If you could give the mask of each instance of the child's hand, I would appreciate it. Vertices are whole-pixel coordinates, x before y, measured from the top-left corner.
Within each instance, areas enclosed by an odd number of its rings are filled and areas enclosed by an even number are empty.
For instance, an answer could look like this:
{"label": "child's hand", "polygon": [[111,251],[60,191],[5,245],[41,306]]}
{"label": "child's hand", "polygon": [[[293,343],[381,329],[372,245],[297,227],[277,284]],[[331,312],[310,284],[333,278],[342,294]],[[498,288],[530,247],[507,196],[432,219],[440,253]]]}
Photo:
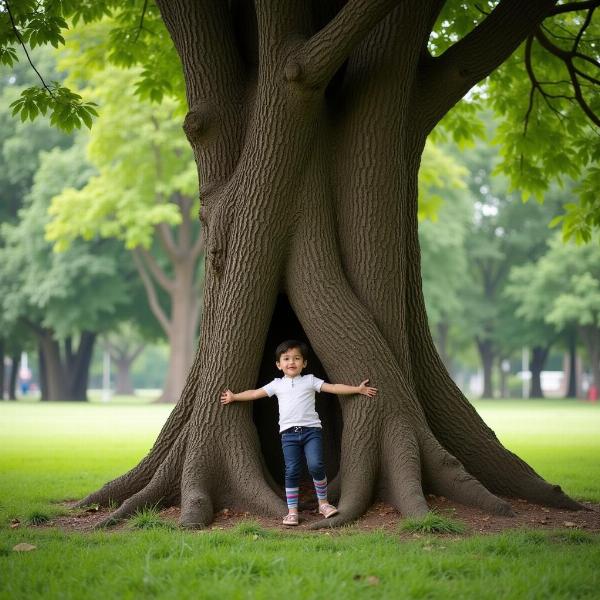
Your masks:
{"label": "child's hand", "polygon": [[221,395],[220,399],[222,404],[228,404],[234,402],[234,394],[228,389],[226,389]]}
{"label": "child's hand", "polygon": [[371,387],[366,385],[369,381],[369,379],[362,381],[359,387],[359,393],[366,396],[370,397],[374,397],[377,393],[377,388]]}

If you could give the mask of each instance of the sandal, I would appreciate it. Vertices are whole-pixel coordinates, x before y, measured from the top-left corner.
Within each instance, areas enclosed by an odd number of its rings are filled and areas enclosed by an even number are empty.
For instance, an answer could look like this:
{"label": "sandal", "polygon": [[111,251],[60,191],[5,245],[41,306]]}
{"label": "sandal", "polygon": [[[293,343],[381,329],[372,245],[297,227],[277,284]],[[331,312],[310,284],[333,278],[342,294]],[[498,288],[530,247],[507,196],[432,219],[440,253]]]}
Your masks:
{"label": "sandal", "polygon": [[330,504],[323,504],[319,506],[319,513],[325,517],[325,518],[329,518],[336,514],[338,514],[338,509]]}
{"label": "sandal", "polygon": [[282,522],[284,525],[289,526],[297,526],[299,523],[299,519],[298,514],[290,513],[284,517],[284,518]]}

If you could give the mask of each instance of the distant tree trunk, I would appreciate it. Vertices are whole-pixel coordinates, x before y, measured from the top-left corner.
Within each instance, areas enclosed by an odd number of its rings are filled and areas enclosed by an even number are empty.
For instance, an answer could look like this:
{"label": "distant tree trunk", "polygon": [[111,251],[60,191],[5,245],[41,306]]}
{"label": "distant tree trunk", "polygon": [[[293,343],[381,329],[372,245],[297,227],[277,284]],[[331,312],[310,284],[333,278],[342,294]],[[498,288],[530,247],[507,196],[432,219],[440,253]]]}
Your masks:
{"label": "distant tree trunk", "polygon": [[38,337],[38,366],[39,374],[40,396],[42,401],[48,401],[49,397],[47,373],[44,356],[44,352],[42,348],[41,340]]}
{"label": "distant tree trunk", "polygon": [[21,351],[19,350],[13,352],[11,359],[11,366],[9,379],[9,383],[8,396],[9,400],[16,400],[16,395],[19,372],[20,363],[21,355]]}
{"label": "distant tree trunk", "polygon": [[495,350],[492,341],[477,339],[477,346],[480,356],[483,372],[483,387],[482,398],[493,398],[493,384],[492,380],[493,374],[493,368],[495,357]]}
{"label": "distant tree trunk", "polygon": [[71,338],[68,338],[65,342],[64,360],[67,377],[67,396],[66,400],[79,401],[87,401],[87,392],[89,380],[89,373],[93,350],[96,338],[96,333],[84,331],[79,335],[79,343],[76,351],[73,351]]}
{"label": "distant tree trunk", "polygon": [[71,336],[65,339],[62,351],[59,342],[55,340],[53,331],[48,329],[36,328],[35,332],[38,338],[40,361],[40,383],[42,395],[42,400],[55,401],[86,401],[90,365],[96,333],[83,331],[80,335],[77,350],[73,350]]}
{"label": "distant tree trunk", "polygon": [[4,342],[0,340],[0,400],[4,400],[5,396],[5,346]]}
{"label": "distant tree trunk", "polygon": [[272,0],[253,2],[156,1],[182,60],[189,110],[183,125],[199,166],[202,200],[201,219],[206,240],[206,272],[200,345],[181,396],[148,455],[138,465],[80,502],[120,505],[104,524],[125,518],[143,506],[181,504],[180,524],[189,528],[208,525],[216,511],[228,506],[276,516],[286,509],[274,472],[281,460],[263,452],[267,419],[255,421],[249,401],[221,407],[218,394],[227,386],[236,391],[259,385],[260,366],[273,361],[269,338],[281,339],[289,329],[277,326],[277,301],[284,296],[288,314],[295,316],[330,381],[351,383],[369,377],[379,389],[377,399],[345,398],[334,418],[339,435],[339,468],[332,473],[332,494],[339,497],[339,514],[318,526],[338,525],[358,518],[377,496],[391,503],[407,517],[427,514],[427,491],[498,514],[512,515],[511,506],[497,494],[573,508],[581,507],[502,445],[449,377],[431,339],[422,290],[418,228],[418,169],[428,133],[466,92],[512,53],[535,28],[553,3],[545,1],[499,3],[478,31],[448,61],[430,58],[425,49],[443,2],[354,0],[343,3]]}
{"label": "distant tree trunk", "polygon": [[115,386],[115,393],[121,395],[133,395],[135,392],[131,376],[131,367],[144,348],[144,344],[139,344],[132,349],[128,344],[123,345],[110,341],[107,345],[108,350],[117,368],[117,372]]}
{"label": "distant tree trunk", "polygon": [[498,363],[498,370],[500,382],[500,398],[509,398],[508,381],[508,373],[504,369],[504,359],[500,359]]}
{"label": "distant tree trunk", "polygon": [[[172,276],[167,274],[148,251],[141,247],[133,249],[133,258],[145,288],[150,308],[160,324],[169,342],[170,351],[166,379],[159,402],[171,403],[178,400],[184,387],[194,356],[194,348],[200,316],[200,304],[198,298],[199,283],[197,279],[199,260],[204,248],[202,232],[194,234],[194,229],[190,214],[192,199],[175,193],[173,201],[179,207],[182,221],[178,229],[177,241],[166,224],[156,225],[156,235],[171,264]],[[160,286],[169,298],[170,308],[167,312],[161,305],[156,286]]]}
{"label": "distant tree trunk", "polygon": [[534,346],[532,350],[532,357],[530,366],[531,376],[531,384],[529,396],[531,398],[544,398],[544,395],[541,384],[541,374],[543,370],[551,347],[549,346]]}
{"label": "distant tree trunk", "polygon": [[568,380],[565,398],[577,398],[579,386],[578,385],[577,350],[577,333],[575,328],[572,328],[568,334]]}
{"label": "distant tree trunk", "polygon": [[590,325],[586,326],[581,326],[580,329],[581,336],[584,342],[590,363],[590,368],[592,376],[590,385],[595,387],[597,393],[600,392],[600,329],[594,325]]}

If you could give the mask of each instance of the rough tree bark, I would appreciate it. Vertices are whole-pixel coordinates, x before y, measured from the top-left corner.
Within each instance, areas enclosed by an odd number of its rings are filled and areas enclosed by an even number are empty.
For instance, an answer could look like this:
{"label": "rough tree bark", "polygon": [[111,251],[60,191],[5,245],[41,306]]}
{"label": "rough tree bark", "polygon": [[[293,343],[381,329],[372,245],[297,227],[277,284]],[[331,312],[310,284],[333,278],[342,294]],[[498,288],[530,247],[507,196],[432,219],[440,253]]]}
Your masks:
{"label": "rough tree bark", "polygon": [[182,394],[149,454],[135,467],[80,502],[121,505],[103,524],[113,523],[149,503],[181,504],[181,525],[198,528],[210,522],[215,511],[225,506],[278,515],[286,510],[277,479],[278,452],[267,452],[267,418],[255,418],[249,402],[222,407],[217,398],[223,388],[244,389],[264,383],[260,367],[272,362],[272,339],[283,339],[296,318],[329,380],[350,382],[369,377],[380,390],[375,402],[356,397],[330,403],[333,437],[340,433],[329,474],[341,513],[326,524],[341,524],[360,516],[376,496],[389,501],[405,515],[424,515],[428,510],[424,490],[502,514],[512,514],[510,503],[495,494],[558,506],[580,506],[502,446],[450,378],[437,353],[428,328],[421,283],[417,222],[417,175],[425,138],[438,121],[473,85],[502,63],[537,25],[554,2],[505,0],[474,30],[439,58],[432,59],[424,48],[443,1],[354,0],[307,3],[277,0],[234,3],[233,19],[227,3],[215,0],[177,0],[157,2],[183,63],[189,108],[184,125],[199,167],[206,254],[203,324],[198,352]]}

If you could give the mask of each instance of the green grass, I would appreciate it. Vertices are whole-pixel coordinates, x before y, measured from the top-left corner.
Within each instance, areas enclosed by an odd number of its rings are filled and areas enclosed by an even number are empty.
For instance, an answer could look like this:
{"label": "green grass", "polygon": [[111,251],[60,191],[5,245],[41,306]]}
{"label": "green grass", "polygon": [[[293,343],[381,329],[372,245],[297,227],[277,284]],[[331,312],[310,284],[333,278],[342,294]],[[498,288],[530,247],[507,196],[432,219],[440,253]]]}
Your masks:
{"label": "green grass", "polygon": [[[125,398],[119,403],[66,404],[0,403],[0,600],[22,598],[291,598],[484,598],[496,599],[597,598],[600,587],[600,537],[580,531],[520,532],[463,538],[422,534],[413,538],[378,532],[360,535],[351,529],[307,534],[271,532],[248,520],[228,531],[191,532],[170,528],[155,511],[145,511],[130,520],[127,530],[76,534],[30,526],[26,523],[49,518],[64,510],[53,501],[80,497],[133,466],[147,452],[170,411],[171,406],[129,404]],[[600,501],[600,407],[568,401],[480,401],[475,405],[505,445],[526,459],[539,472],[577,498]],[[11,550],[20,541],[36,545],[37,550],[20,553]],[[8,527],[9,521],[17,516],[23,525],[15,530]]]}
{"label": "green grass", "polygon": [[466,529],[465,525],[459,522],[433,511],[421,518],[407,518],[402,521],[400,525],[400,530],[405,532],[420,533],[460,534],[464,533]]}
{"label": "green grass", "polygon": [[[550,599],[597,598],[599,586],[600,542],[599,537],[586,536],[587,543],[556,538],[547,533],[522,532],[452,541],[447,539],[426,537],[407,542],[387,533],[288,535],[271,532],[265,537],[232,532],[212,531],[202,533],[156,530],[117,533],[67,534],[57,531],[20,530],[7,532],[0,542],[0,598],[56,598],[77,600],[83,598],[279,598],[300,599],[323,598],[403,598]],[[19,554],[10,549],[20,541],[37,545],[37,550]]]}
{"label": "green grass", "polygon": [[172,530],[177,527],[175,523],[161,518],[159,510],[156,508],[146,508],[137,511],[128,521],[129,526],[134,529],[168,529]]}

